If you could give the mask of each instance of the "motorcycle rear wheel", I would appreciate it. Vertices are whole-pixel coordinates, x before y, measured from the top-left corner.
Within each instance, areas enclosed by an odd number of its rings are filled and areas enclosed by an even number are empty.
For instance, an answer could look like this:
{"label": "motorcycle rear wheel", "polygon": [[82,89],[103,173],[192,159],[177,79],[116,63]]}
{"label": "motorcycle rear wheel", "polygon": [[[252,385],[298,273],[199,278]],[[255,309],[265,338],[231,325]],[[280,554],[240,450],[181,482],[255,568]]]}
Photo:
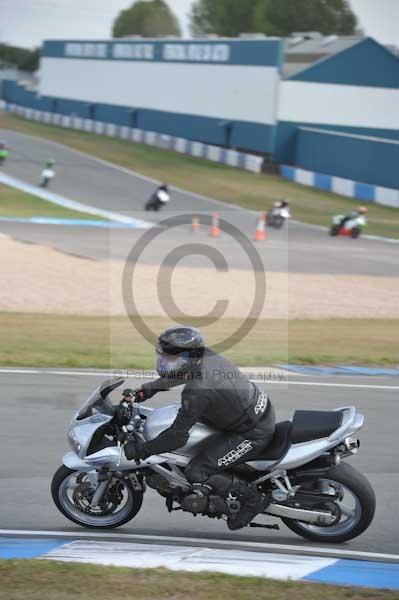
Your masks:
{"label": "motorcycle rear wheel", "polygon": [[[306,539],[317,542],[334,543],[342,543],[357,537],[369,527],[373,519],[376,505],[376,500],[374,491],[366,477],[347,463],[343,463],[330,469],[321,479],[330,481],[333,486],[335,482],[341,486],[344,492],[343,500],[339,505],[342,512],[341,520],[337,523],[330,526],[318,526],[285,518],[282,519],[286,526],[295,533]],[[349,501],[351,495],[354,506],[348,508],[345,504],[345,495]],[[342,516],[347,518],[342,520]]]}
{"label": "motorcycle rear wheel", "polygon": [[128,522],[136,516],[142,506],[143,498],[143,492],[139,492],[134,490],[130,482],[123,480],[125,505],[119,510],[107,515],[92,515],[79,509],[73,501],[68,492],[73,490],[73,478],[80,474],[79,472],[69,469],[63,465],[55,472],[51,485],[51,491],[53,500],[59,511],[66,517],[73,522],[83,527],[95,529],[109,529],[118,527]]}

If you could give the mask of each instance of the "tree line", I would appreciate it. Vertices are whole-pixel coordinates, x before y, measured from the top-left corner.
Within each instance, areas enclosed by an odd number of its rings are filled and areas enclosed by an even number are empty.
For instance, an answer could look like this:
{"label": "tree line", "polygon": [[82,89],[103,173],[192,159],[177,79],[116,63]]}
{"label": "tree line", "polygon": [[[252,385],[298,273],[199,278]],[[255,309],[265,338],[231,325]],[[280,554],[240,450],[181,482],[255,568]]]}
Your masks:
{"label": "tree line", "polygon": [[[189,19],[191,33],[196,36],[215,34],[221,36],[234,37],[242,33],[261,33],[271,36],[287,36],[296,31],[318,31],[325,35],[349,35],[354,33],[357,23],[356,17],[351,10],[347,0],[197,0],[193,3]],[[144,37],[181,36],[181,29],[177,18],[165,0],[137,0],[131,7],[120,12],[113,25],[112,33],[115,38],[130,35],[139,35]]]}
{"label": "tree line", "polygon": [[39,65],[40,52],[39,49],[31,50],[7,44],[0,43],[0,60],[15,66],[22,70],[32,72],[36,71]]}
{"label": "tree line", "polygon": [[[189,18],[191,32],[194,36],[209,35],[216,35],[228,37],[235,37],[242,33],[261,33],[271,36],[287,36],[296,31],[318,31],[325,35],[349,35],[354,33],[357,23],[356,17],[350,8],[347,0],[195,0]],[[181,37],[182,33],[178,19],[165,0],[136,0],[130,7],[120,12],[112,25],[112,35],[117,38],[132,35],[147,37],[176,36]],[[2,43],[0,47],[0,60],[15,65],[20,69],[33,72],[39,67],[40,49],[31,50]]]}

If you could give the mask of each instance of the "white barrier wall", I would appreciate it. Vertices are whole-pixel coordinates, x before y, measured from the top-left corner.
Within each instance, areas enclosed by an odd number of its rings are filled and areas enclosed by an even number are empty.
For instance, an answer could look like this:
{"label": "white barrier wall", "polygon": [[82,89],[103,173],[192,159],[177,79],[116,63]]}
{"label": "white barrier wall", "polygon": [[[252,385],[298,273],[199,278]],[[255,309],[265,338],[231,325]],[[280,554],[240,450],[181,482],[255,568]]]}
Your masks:
{"label": "white barrier wall", "polygon": [[260,174],[263,164],[263,158],[258,156],[214,146],[185,139],[143,130],[96,121],[65,116],[54,113],[29,109],[5,102],[0,100],[0,108],[20,115],[25,118],[68,128],[76,129],[123,139],[154,146],[205,159]]}

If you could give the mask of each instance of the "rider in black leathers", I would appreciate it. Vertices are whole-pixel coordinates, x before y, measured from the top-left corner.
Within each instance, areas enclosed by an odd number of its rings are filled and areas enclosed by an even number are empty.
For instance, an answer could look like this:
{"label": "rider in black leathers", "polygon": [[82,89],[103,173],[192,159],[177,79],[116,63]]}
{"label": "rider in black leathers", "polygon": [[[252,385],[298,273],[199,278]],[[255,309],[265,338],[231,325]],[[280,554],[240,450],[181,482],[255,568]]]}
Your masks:
{"label": "rider in black leathers", "polygon": [[157,347],[159,379],[143,385],[135,397],[140,401],[150,398],[156,393],[183,384],[182,405],[172,426],[161,433],[158,437],[139,446],[133,442],[128,443],[125,452],[129,459],[137,459],[174,450],[184,446],[188,439],[190,430],[195,423],[203,422],[220,431],[220,435],[212,438],[207,448],[193,459],[185,469],[185,475],[198,494],[209,494],[213,491],[223,496],[234,491],[241,499],[241,509],[235,516],[228,519],[228,527],[233,530],[246,526],[265,506],[265,499],[256,487],[226,471],[229,467],[251,460],[270,443],[274,433],[275,425],[274,410],[268,397],[253,383],[246,379],[236,366],[225,358],[206,348],[201,334],[194,328],[181,326],[168,329],[160,335]]}

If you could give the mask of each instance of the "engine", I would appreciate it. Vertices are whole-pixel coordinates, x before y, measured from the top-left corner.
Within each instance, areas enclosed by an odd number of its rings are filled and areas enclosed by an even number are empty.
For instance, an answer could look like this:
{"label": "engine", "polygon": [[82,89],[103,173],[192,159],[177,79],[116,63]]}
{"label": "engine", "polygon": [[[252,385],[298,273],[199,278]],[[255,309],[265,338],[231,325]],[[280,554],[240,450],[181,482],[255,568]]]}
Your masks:
{"label": "engine", "polygon": [[170,486],[168,482],[163,476],[156,473],[151,473],[146,476],[146,482],[148,486],[156,490],[159,494],[167,499],[167,505],[169,510],[173,510],[173,502],[176,501],[184,511],[195,515],[200,514],[215,518],[220,518],[224,515],[231,515],[239,509],[240,505],[236,498],[232,498],[225,500],[221,496],[201,494],[190,492],[183,493]]}
{"label": "engine", "polygon": [[167,480],[162,476],[156,473],[152,473],[146,476],[146,482],[148,486],[156,490],[161,495],[164,497],[167,497],[174,494],[175,492],[169,485]]}
{"label": "engine", "polygon": [[203,514],[212,517],[216,517],[220,518],[223,514],[230,514],[230,512],[225,501],[222,497],[215,495],[205,496],[207,495],[200,495],[193,493],[189,493],[181,498],[180,503],[184,511],[189,512],[195,515],[198,514]]}

